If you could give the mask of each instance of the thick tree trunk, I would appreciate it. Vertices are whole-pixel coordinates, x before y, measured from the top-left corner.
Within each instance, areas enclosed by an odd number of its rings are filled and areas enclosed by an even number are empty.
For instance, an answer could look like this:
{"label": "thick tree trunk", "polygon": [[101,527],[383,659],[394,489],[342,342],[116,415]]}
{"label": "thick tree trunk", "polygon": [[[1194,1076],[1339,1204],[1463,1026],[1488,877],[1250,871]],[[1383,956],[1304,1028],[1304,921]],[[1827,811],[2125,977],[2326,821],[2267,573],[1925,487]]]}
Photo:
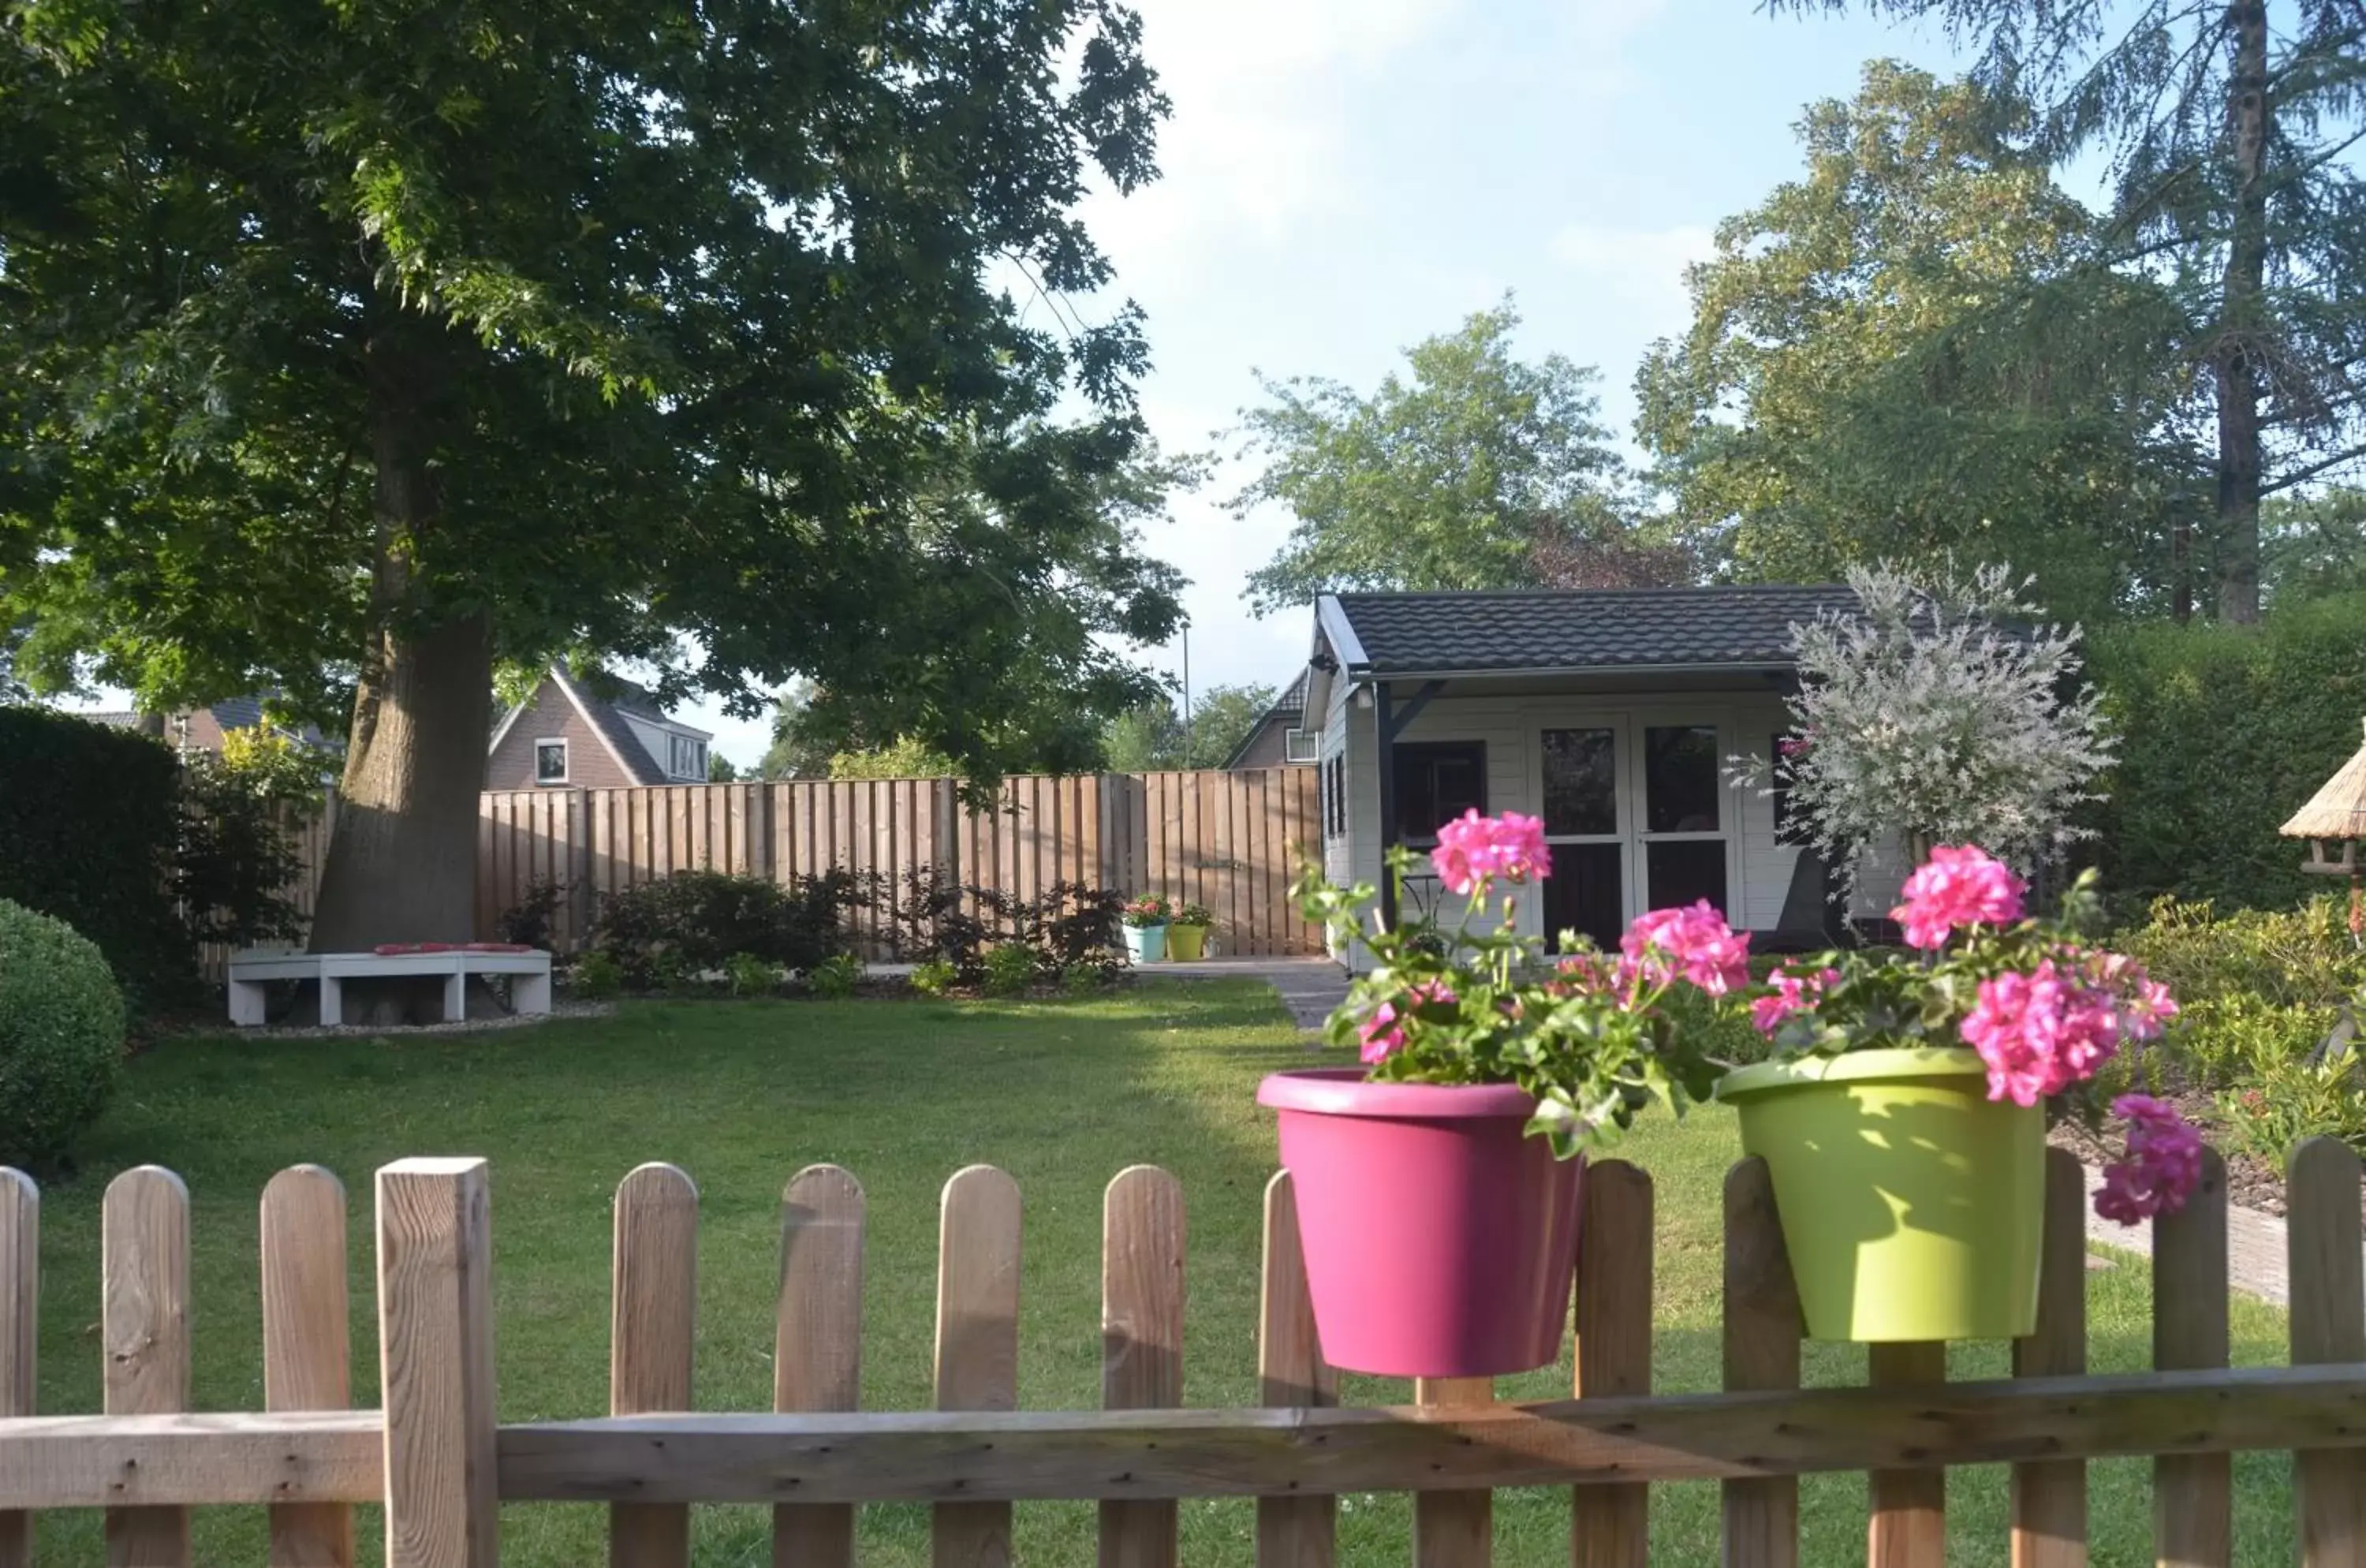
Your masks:
{"label": "thick tree trunk", "polygon": [[2267,90],[2268,25],[2264,0],[2233,0],[2226,10],[2232,58],[2227,120],[2234,179],[2234,220],[2223,280],[2219,339],[2214,358],[2218,431],[2218,604],[2221,620],[2246,624],[2259,619],[2259,530],[2262,458],[2260,408],[2263,391],[2259,371],[2264,333],[2264,278],[2269,241],[2263,162],[2271,117]]}
{"label": "thick tree trunk", "polygon": [[435,371],[434,347],[413,340],[418,325],[397,318],[375,333],[368,346],[377,538],[372,592],[374,630],[364,657],[339,805],[310,936],[313,951],[352,951],[390,942],[463,942],[474,934],[477,819],[490,718],[492,647],[490,623],[481,612],[439,618],[413,579],[414,553],[441,520],[428,419]]}

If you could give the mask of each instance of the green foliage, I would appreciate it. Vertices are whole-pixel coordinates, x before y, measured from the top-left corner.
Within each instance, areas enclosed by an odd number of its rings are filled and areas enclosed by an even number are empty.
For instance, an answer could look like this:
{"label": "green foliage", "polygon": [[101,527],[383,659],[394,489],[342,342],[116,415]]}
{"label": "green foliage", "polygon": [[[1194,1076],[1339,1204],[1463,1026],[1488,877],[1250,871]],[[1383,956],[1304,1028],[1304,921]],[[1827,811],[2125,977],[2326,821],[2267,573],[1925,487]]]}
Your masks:
{"label": "green foliage", "polygon": [[2169,893],[2215,902],[2221,908],[2290,906],[2324,887],[2299,869],[2306,846],[2276,831],[2360,746],[2360,715],[2366,710],[2366,592],[2276,606],[2259,628],[2202,624],[2116,628],[2090,639],[2090,660],[2118,738],[2118,761],[2101,784],[2106,798],[2094,812],[2098,860],[2114,891],[2139,901]]}
{"label": "green foliage", "polygon": [[727,783],[738,782],[741,776],[738,768],[719,752],[710,750],[708,757],[708,779],[710,783]]}
{"label": "green foliage", "polygon": [[782,886],[762,877],[691,870],[604,897],[592,931],[592,946],[614,960],[631,987],[673,989],[692,975],[725,968],[735,955],[747,955],[776,966],[804,971],[842,950],[845,913],[867,902],[875,890],[863,879],[841,871]]}
{"label": "green foliage", "polygon": [[97,945],[137,1009],[175,1000],[194,986],[193,953],[175,906],[171,883],[181,827],[176,761],[172,752],[154,739],[39,708],[0,705],[0,897],[62,920]]}
{"label": "green foliage", "polygon": [[900,954],[951,964],[960,983],[975,986],[983,981],[988,950],[1000,946],[1025,947],[1036,953],[1040,967],[1052,971],[1084,963],[1114,967],[1111,946],[1123,901],[1120,895],[1084,884],[1058,882],[1028,899],[997,888],[961,884],[935,866],[909,872],[887,908]]}
{"label": "green foliage", "polygon": [[2159,602],[2169,568],[2168,528],[2190,483],[2155,444],[2156,427],[2186,390],[2174,304],[2159,288],[2094,269],[2101,231],[2079,203],[2054,184],[2044,152],[2029,148],[2026,108],[1987,90],[1879,60],[1866,65],[1857,98],[1812,104],[1798,130],[1808,168],[1757,207],[1719,225],[1715,255],[1688,273],[1695,319],[1684,339],[1654,344],[1638,373],[1639,433],[1673,499],[1674,524],[1702,554],[1743,578],[1814,582],[1882,557],[1926,559],[1951,549],[2033,570],[2050,610],[2093,618],[2128,602]]}
{"label": "green foliage", "polygon": [[949,993],[959,981],[959,971],[953,964],[942,959],[930,959],[915,964],[910,976],[910,983],[916,991],[925,996],[941,997]]}
{"label": "green foliage", "polygon": [[1107,988],[1111,981],[1111,973],[1106,965],[1087,963],[1078,963],[1066,965],[1059,971],[1061,987],[1065,995],[1076,997],[1094,995]]}
{"label": "green foliage", "polygon": [[813,996],[825,1000],[843,999],[855,994],[865,976],[865,968],[862,960],[848,953],[838,953],[808,967],[803,974],[804,984]]}
{"label": "green foliage", "polygon": [[1208,927],[1213,923],[1213,914],[1206,906],[1187,902],[1176,907],[1171,917],[1171,923],[1178,926]]}
{"label": "green foliage", "polygon": [[1162,896],[1152,894],[1141,896],[1125,903],[1119,913],[1124,926],[1135,929],[1162,927],[1169,923],[1173,908],[1172,903]]}
{"label": "green foliage", "polygon": [[1268,403],[1242,414],[1245,451],[1264,458],[1263,471],[1229,503],[1237,514],[1271,502],[1290,509],[1297,520],[1281,552],[1248,578],[1251,604],[1259,614],[1302,608],[1316,593],[1344,590],[1453,590],[1527,586],[1536,581],[1538,547],[1622,538],[1628,532],[1623,468],[1596,417],[1595,372],[1554,355],[1532,365],[1515,358],[1511,340],[1520,319],[1509,302],[1469,318],[1457,333],[1426,339],[1406,352],[1409,380],[1391,373],[1369,397],[1325,378],[1260,379]]}
{"label": "green foliage", "polygon": [[2366,592],[2366,489],[2341,487],[2304,495],[2288,494],[2271,497],[2261,507],[2260,572],[2262,593],[2270,611],[2304,600]]}
{"label": "green foliage", "polygon": [[952,760],[917,739],[906,738],[872,750],[838,751],[829,758],[828,777],[835,779],[943,778],[959,771]]}
{"label": "green foliage", "polygon": [[619,996],[625,987],[625,976],[622,964],[609,953],[596,950],[585,953],[576,960],[569,973],[570,987],[585,999],[604,1000]]}
{"label": "green foliage", "polygon": [[124,1055],[127,1019],[122,996],[102,951],[64,922],[0,898],[0,1166],[49,1167],[64,1158],[74,1137],[97,1117],[118,1081]]}
{"label": "green foliage", "polygon": [[2291,1150],[2305,1138],[2329,1134],[2366,1152],[2366,1089],[2357,1058],[2346,1054],[2319,1060],[2304,1054],[2258,1056],[2242,1081],[2217,1095],[2217,1109],[2225,1145],[2281,1169]]}
{"label": "green foliage", "polygon": [[1268,684],[1212,686],[1194,699],[1188,730],[1173,701],[1162,696],[1110,720],[1103,729],[1103,768],[1123,773],[1222,768],[1272,706],[1278,691]]}
{"label": "green foliage", "polygon": [[1033,985],[1041,967],[1041,958],[1034,948],[1016,943],[1004,943],[988,948],[984,954],[983,989],[989,997],[1008,998],[1025,994]]}
{"label": "green foliage", "polygon": [[775,962],[747,953],[731,954],[724,965],[727,988],[733,996],[747,998],[771,996],[778,990],[782,981],[782,970]]}
{"label": "green foliage", "polygon": [[173,886],[183,916],[193,940],[235,947],[302,936],[306,919],[285,892],[304,868],[290,829],[321,809],[332,761],[321,750],[267,726],[228,730],[219,757],[198,750],[182,758],[183,817]]}
{"label": "green foliage", "polygon": [[564,891],[557,881],[548,877],[538,877],[530,881],[526,891],[519,903],[500,912],[495,923],[501,941],[545,949],[553,946],[553,925]]}
{"label": "green foliage", "polygon": [[2121,933],[2118,942],[2185,1002],[2250,998],[2271,1007],[2321,1010],[2328,1010],[2366,990],[2366,954],[2347,929],[2343,900],[2326,895],[2293,910],[2230,909],[2222,915],[2210,901],[2163,897],[2153,901],[2144,923]]}

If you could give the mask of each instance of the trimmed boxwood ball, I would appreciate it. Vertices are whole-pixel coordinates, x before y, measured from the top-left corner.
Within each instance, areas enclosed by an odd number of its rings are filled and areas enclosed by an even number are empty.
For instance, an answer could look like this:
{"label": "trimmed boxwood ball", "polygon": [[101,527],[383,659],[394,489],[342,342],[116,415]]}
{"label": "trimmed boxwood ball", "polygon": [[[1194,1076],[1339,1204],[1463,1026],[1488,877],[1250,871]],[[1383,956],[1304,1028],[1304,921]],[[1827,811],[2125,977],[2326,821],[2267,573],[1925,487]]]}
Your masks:
{"label": "trimmed boxwood ball", "polygon": [[62,1161],[73,1139],[96,1119],[118,1080],[124,1057],[126,1014],[122,994],[100,949],[62,921],[0,899],[0,1164],[40,1168]]}

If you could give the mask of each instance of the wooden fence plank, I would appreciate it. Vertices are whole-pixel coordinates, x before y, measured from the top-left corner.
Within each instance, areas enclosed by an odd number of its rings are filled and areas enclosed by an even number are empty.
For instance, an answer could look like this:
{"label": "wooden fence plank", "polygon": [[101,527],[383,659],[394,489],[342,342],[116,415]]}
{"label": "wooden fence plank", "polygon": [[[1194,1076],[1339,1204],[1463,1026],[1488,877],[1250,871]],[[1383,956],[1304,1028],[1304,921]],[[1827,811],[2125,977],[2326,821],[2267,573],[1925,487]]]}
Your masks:
{"label": "wooden fence plank", "polygon": [[[1016,1409],[1021,1211],[1018,1186],[1007,1174],[989,1166],[973,1166],[956,1173],[944,1189],[941,1204],[936,1349],[936,1404],[939,1410],[1008,1411]],[[1004,1502],[939,1505],[932,1519],[932,1568],[1008,1568],[1010,1559],[1010,1506]]]}
{"label": "wooden fence plank", "polygon": [[[316,1166],[298,1166],[278,1172],[266,1186],[261,1199],[261,1285],[265,1408],[271,1412],[343,1410],[352,1402],[346,1193],[332,1172]],[[283,1504],[271,1508],[269,1562],[273,1568],[349,1568],[355,1556],[351,1506],[332,1504]]]}
{"label": "wooden fence plank", "polygon": [[[2225,1164],[2214,1151],[2204,1150],[2203,1179],[2180,1212],[2155,1219],[2153,1280],[2154,1364],[2157,1369],[2222,1368],[2229,1364],[2228,1248]],[[2156,1556],[2160,1568],[2228,1568],[2231,1559],[2231,1463],[2225,1454],[2166,1456],[2154,1463]]]}
{"label": "wooden fence plank", "polygon": [[[107,1415],[156,1415],[187,1410],[190,1386],[188,1201],[186,1187],[176,1175],[159,1167],[141,1167],[119,1175],[105,1190],[102,1219],[104,1396]],[[180,1507],[121,1507],[107,1510],[105,1531],[109,1568],[186,1568],[190,1561],[189,1515]]]}
{"label": "wooden fence plank", "polygon": [[[1652,1349],[1654,1211],[1652,1184],[1647,1173],[1622,1160],[1591,1165],[1583,1175],[1584,1206],[1575,1305],[1576,1348],[1574,1393],[1581,1398],[1643,1395],[1650,1392]],[[1576,1568],[1646,1568],[1648,1554],[1649,1487],[1639,1485],[1577,1488],[1572,1500],[1572,1562]]]}
{"label": "wooden fence plank", "polygon": [[403,1159],[377,1172],[378,1298],[382,1400],[387,1434],[385,1460],[385,1568],[498,1568],[498,1512],[490,1199],[487,1166],[482,1159]]}
{"label": "wooden fence plank", "polygon": [[[2083,1168],[2076,1154],[2056,1147],[2047,1151],[2038,1314],[2034,1333],[2013,1343],[2013,1374],[2021,1379],[2075,1375],[2085,1371],[2086,1196]],[[2011,1568],[2083,1568],[2087,1562],[2087,1480],[2084,1461],[2067,1460],[2016,1464],[2011,1475]]]}
{"label": "wooden fence plank", "polygon": [[[2366,1267],[2361,1267],[2360,1172],[2358,1156],[2339,1139],[2319,1136],[2296,1145],[2288,1161],[2287,1240],[2291,1302],[2289,1325],[2291,1362],[2297,1365],[2366,1361]],[[2355,1452],[2334,1450],[2294,1454],[2298,1532],[2304,1568],[2366,1568],[2366,1467]]]}
{"label": "wooden fence plank", "polygon": [[[1414,1498],[1413,1568],[1487,1568],[1492,1562],[1493,1493],[1489,1490],[1459,1490],[1451,1492],[1423,1492]],[[1419,1405],[1464,1406],[1492,1404],[1495,1396],[1491,1378],[1415,1380],[1414,1399]]]}
{"label": "wooden fence plank", "polygon": [[[1945,1568],[1944,1547],[1945,1471],[1940,1468],[1874,1470],[1868,1475],[1869,1502],[1868,1568]],[[1875,1387],[1920,1387],[1946,1382],[1946,1348],[1943,1342],[1875,1344],[1868,1348],[1868,1385]]]}
{"label": "wooden fence plank", "polygon": [[[1763,1160],[1753,1156],[1735,1164],[1724,1186],[1725,1241],[1723,1353],[1723,1387],[1729,1392],[1786,1391],[1799,1388],[1804,1325],[1774,1205],[1770,1174]],[[1798,1558],[1798,1485],[1795,1477],[1727,1481],[1721,1490],[1726,1568],[1797,1568]]]}
{"label": "wooden fence plank", "polygon": [[[36,1409],[36,1366],[39,1288],[39,1189],[30,1177],[12,1168],[0,1168],[0,1419],[32,1416]],[[33,1515],[28,1511],[0,1511],[0,1568],[31,1568],[33,1558]]]}
{"label": "wooden fence plank", "polygon": [[[787,1184],[783,1200],[781,1273],[776,1318],[773,1407],[781,1411],[854,1410],[859,1405],[866,1207],[863,1190],[849,1171],[826,1164],[806,1168]],[[772,1561],[776,1568],[850,1568],[853,1561],[854,1509],[843,1505],[779,1505],[774,1508]]]}
{"label": "wooden fence plank", "polygon": [[[1102,1379],[1105,1409],[1173,1408],[1182,1405],[1186,1225],[1183,1192],[1174,1176],[1154,1166],[1133,1166],[1117,1174],[1105,1190],[1103,1242]],[[1104,1502],[1100,1507],[1098,1561],[1102,1568],[1176,1568],[1178,1511],[1172,1501]]]}
{"label": "wooden fence plank", "polygon": [[[1282,1407],[1326,1407],[1337,1404],[1337,1374],[1322,1359],[1305,1274],[1293,1184],[1284,1170],[1273,1176],[1266,1190],[1260,1311],[1259,1367],[1263,1404]],[[1256,1562],[1259,1568],[1332,1568],[1335,1551],[1335,1497],[1324,1495],[1259,1498],[1256,1507]]]}
{"label": "wooden fence plank", "polygon": [[[698,1194],[693,1179],[674,1166],[649,1162],[628,1173],[615,1191],[612,1267],[611,1415],[621,1416],[691,1410],[696,1316]],[[613,1568],[687,1568],[690,1550],[690,1511],[681,1505],[621,1503],[611,1506],[609,1561]]]}

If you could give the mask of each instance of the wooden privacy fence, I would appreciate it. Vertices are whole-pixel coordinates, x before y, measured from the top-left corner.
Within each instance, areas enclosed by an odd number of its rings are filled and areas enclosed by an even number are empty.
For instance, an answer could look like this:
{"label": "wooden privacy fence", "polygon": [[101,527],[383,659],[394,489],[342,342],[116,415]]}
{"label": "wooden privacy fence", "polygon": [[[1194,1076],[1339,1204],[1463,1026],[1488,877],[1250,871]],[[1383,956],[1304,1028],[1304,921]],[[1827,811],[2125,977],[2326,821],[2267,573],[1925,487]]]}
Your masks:
{"label": "wooden privacy fence", "polygon": [[2359,1160],[2327,1138],[2296,1150],[2290,1179],[2291,1367],[2229,1371],[2225,1178],[2214,1155],[2189,1208],[2155,1224],[2154,1372],[2084,1376],[2082,1179],[2069,1154],[2049,1155],[2041,1314],[2007,1382],[1947,1383],[1941,1346],[1876,1348],[1867,1387],[1799,1391],[1801,1326],[1763,1165],[1744,1160],[1726,1182],[1725,1393],[1651,1396],[1653,1192],[1647,1174],[1617,1161],[1591,1168],[1576,1292],[1573,1399],[1499,1405],[1485,1381],[1418,1383],[1411,1405],[1342,1408],[1313,1331],[1288,1176],[1267,1188],[1258,1409],[1187,1408],[1184,1359],[1185,1194],[1164,1170],[1132,1167],[1110,1183],[1104,1211],[1101,1410],[1017,1410],[1021,1193],[1007,1174],[971,1166],[943,1189],[933,1412],[857,1414],[865,1217],[862,1187],[836,1166],[806,1168],[785,1189],[772,1414],[692,1414],[698,1196],[687,1174],[663,1164],[633,1170],[615,1193],[609,1416],[497,1427],[489,1176],[482,1160],[402,1160],[377,1173],[377,1247],[383,1411],[348,1410],[345,1195],[327,1171],[301,1166],[273,1179],[262,1206],[265,1412],[190,1416],[187,1194],[172,1173],[149,1167],[118,1177],[103,1200],[105,1416],[32,1414],[37,1195],[28,1179],[0,1172],[0,1567],[29,1563],[33,1509],[105,1507],[110,1563],[186,1568],[192,1505],[269,1504],[273,1563],[332,1568],[354,1561],[352,1503],[384,1500],[388,1568],[483,1568],[497,1562],[499,1502],[607,1502],[616,1568],[678,1568],[688,1561],[690,1505],[772,1504],[775,1562],[836,1568],[851,1562],[855,1506],[883,1501],[931,1503],[937,1562],[1007,1562],[1014,1501],[1098,1499],[1104,1565],[1172,1568],[1180,1497],[1256,1497],[1257,1561],[1270,1568],[1325,1568],[1334,1562],[1334,1497],[1345,1492],[1412,1491],[1415,1568],[1476,1568],[1490,1562],[1491,1488],[1569,1484],[1573,1562],[1596,1568],[1642,1568],[1651,1483],[1707,1478],[1723,1483],[1724,1563],[1749,1568],[1797,1564],[1799,1473],[1866,1471],[1872,1568],[1943,1568],[1946,1466],[2011,1463],[2011,1561],[2033,1568],[2085,1562],[2087,1459],[2153,1454],[2158,1560],[2199,1568],[2231,1562],[2231,1452],[2294,1450],[2300,1561],[2315,1568],[2366,1562],[2366,1287],[2361,1278]]}

